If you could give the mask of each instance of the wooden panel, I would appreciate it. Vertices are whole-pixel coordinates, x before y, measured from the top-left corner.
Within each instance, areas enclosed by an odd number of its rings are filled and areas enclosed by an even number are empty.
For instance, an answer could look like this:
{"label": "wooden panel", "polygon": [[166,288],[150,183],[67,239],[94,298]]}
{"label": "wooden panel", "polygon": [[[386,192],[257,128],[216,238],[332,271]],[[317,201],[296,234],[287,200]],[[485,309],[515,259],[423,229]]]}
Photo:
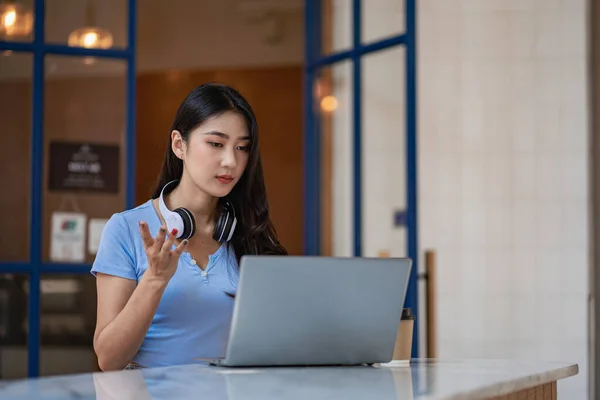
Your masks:
{"label": "wooden panel", "polygon": [[[137,80],[138,93],[137,122],[136,205],[146,201],[155,184],[174,115],[180,103],[193,87],[201,83],[216,80],[231,84],[241,90],[254,109],[260,126],[263,164],[272,217],[282,242],[292,254],[302,254],[303,195],[302,189],[302,66],[216,71],[183,71],[143,74]],[[29,232],[29,181],[30,161],[28,157],[30,145],[31,82],[27,81],[0,82],[0,133],[0,166],[6,173],[5,187],[12,195],[0,197],[0,205],[3,228],[0,238],[0,261],[26,261],[28,254]],[[102,78],[94,77],[68,78],[49,82],[46,87],[45,122],[45,144],[54,139],[87,140],[94,142],[121,144],[124,151],[126,126],[125,81],[123,76]],[[90,217],[105,217],[124,208],[124,191],[114,195],[83,194],[72,196],[47,192],[44,185],[43,256],[48,258],[48,236],[51,212],[60,208],[71,210],[73,206],[71,201],[74,197],[78,207]],[[48,154],[45,145],[44,183],[46,181]],[[124,179],[125,157],[122,151],[122,177]],[[92,256],[87,254],[86,261],[91,262]]]}
{"label": "wooden panel", "polygon": [[261,138],[261,153],[272,219],[282,242],[291,254],[302,254],[303,207],[302,184],[302,66],[280,67],[215,71],[174,71],[141,74],[138,79],[137,146],[137,169],[136,182],[137,204],[146,201],[152,193],[161,165],[171,126],[177,109],[187,94],[196,86],[204,82],[217,81],[235,86],[250,103],[258,120]]}
{"label": "wooden panel", "polygon": [[436,262],[436,253],[431,250],[425,251],[426,285],[425,284],[426,291],[426,349],[428,358],[437,358],[437,318],[436,305],[437,305],[435,288],[437,287]]}
{"label": "wooden panel", "polygon": [[0,168],[2,172],[3,188],[7,195],[0,196],[0,219],[2,226],[0,233],[0,261],[27,261],[29,257],[29,210],[30,204],[29,200],[31,163],[30,153],[31,135],[31,90],[32,86],[29,80],[12,82],[0,82]]}
{"label": "wooden panel", "polygon": [[[42,259],[49,260],[49,235],[52,212],[57,210],[72,211],[77,208],[91,217],[106,217],[124,207],[124,190],[116,194],[71,194],[47,191],[48,161],[48,143],[53,140],[86,141],[124,145],[125,131],[125,77],[57,79],[47,82],[45,87],[43,184]],[[10,196],[1,196],[0,201],[2,229],[0,236],[0,261],[27,261],[30,238],[29,228],[30,184],[31,163],[40,161],[30,159],[31,131],[31,105],[32,87],[30,81],[5,81],[0,83],[0,134],[0,167],[5,173],[5,188],[10,192]],[[87,254],[86,261],[91,262],[94,256]]]}
{"label": "wooden panel", "polygon": [[556,387],[556,382],[552,382],[545,384],[541,385],[531,388],[523,390],[506,395],[490,398],[488,400],[557,400]]}
{"label": "wooden panel", "polygon": [[[53,192],[47,191],[48,168],[44,168],[43,237],[43,259],[49,261],[51,218],[53,211],[73,211],[77,209],[86,214],[88,218],[106,218],[116,212],[122,211],[125,206],[125,150],[126,128],[126,80],[124,75],[110,77],[94,77],[53,79],[47,82],[45,87],[44,134],[44,155],[45,165],[49,165],[49,143],[54,140],[65,141],[85,142],[116,145],[120,145],[120,156],[119,193],[90,193]],[[88,253],[86,244],[86,262],[93,262],[94,256]]]}

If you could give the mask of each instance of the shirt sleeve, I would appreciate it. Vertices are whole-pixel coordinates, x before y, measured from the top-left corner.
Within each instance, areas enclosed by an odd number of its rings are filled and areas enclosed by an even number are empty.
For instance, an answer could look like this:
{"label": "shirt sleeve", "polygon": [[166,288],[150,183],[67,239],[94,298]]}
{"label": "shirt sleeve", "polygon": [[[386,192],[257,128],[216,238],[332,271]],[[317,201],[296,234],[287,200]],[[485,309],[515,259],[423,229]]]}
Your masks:
{"label": "shirt sleeve", "polygon": [[103,228],[97,253],[90,272],[95,276],[97,272],[116,276],[128,279],[137,280],[136,265],[135,246],[130,233],[129,227],[122,215],[117,213],[112,215]]}

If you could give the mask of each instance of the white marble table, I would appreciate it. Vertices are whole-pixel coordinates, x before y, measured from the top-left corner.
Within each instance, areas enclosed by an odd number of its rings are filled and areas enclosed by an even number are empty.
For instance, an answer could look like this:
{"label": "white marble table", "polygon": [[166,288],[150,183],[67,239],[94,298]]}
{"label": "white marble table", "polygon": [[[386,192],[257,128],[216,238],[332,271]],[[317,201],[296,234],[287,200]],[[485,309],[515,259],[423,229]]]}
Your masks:
{"label": "white marble table", "polygon": [[[50,377],[36,379],[9,381],[0,381],[0,399],[205,399],[226,399],[230,400],[261,399],[430,399],[531,398],[535,399],[556,398],[556,381],[578,374],[578,364],[497,360],[412,360],[409,366],[384,367],[380,366],[366,367],[252,368],[232,369],[192,365],[151,369]],[[543,397],[521,397],[537,395]]]}

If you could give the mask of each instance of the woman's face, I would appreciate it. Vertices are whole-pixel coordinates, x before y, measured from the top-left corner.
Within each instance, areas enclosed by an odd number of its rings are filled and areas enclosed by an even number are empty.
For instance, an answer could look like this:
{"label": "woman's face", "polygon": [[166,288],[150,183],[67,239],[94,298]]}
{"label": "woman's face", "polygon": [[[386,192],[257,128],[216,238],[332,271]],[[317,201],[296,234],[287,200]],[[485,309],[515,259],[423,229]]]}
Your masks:
{"label": "woman's face", "polygon": [[246,122],[240,114],[233,112],[227,112],[218,116],[211,118],[191,132],[187,142],[183,141],[179,132],[175,131],[172,134],[172,148],[174,152],[184,163],[184,174],[188,174],[192,181],[205,192],[216,197],[223,197],[229,194],[232,189],[242,176],[248,162],[249,152],[250,136]]}

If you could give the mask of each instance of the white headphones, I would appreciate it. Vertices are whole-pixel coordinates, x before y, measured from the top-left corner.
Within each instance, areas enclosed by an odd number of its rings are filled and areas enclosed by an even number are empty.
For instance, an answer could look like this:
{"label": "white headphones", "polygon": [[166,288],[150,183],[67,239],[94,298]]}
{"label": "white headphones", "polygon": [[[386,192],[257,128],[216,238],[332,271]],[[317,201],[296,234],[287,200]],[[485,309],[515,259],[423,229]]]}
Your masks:
{"label": "white headphones", "polygon": [[[159,199],[159,208],[162,215],[165,220],[169,234],[173,229],[177,229],[177,233],[176,237],[179,239],[190,239],[194,234],[196,229],[194,217],[190,211],[182,207],[176,209],[172,211],[168,209],[164,201],[163,195],[166,188],[178,180],[173,180],[165,185],[161,191]],[[234,208],[230,201],[224,200],[222,204],[223,210],[217,219],[213,233],[213,239],[220,243],[231,240],[237,224],[237,221]]]}

